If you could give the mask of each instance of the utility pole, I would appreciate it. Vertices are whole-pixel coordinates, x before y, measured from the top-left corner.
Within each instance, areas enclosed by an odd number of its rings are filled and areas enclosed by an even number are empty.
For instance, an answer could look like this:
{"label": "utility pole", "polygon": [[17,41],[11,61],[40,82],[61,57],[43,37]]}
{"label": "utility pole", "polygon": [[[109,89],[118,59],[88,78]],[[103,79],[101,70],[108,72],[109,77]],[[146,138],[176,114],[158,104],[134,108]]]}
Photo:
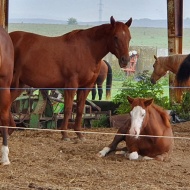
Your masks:
{"label": "utility pole", "polygon": [[1,26],[7,30],[8,32],[8,14],[9,0],[0,0],[0,26]]}
{"label": "utility pole", "polygon": [[100,0],[99,5],[99,22],[103,21],[102,20],[102,10],[103,12],[102,8],[103,4],[102,5],[102,0]]}
{"label": "utility pole", "polygon": [[[183,0],[167,0],[167,4],[168,22],[168,53],[169,55],[178,54],[182,54],[182,49],[183,31]],[[175,101],[175,89],[171,88],[174,86],[174,82],[175,78],[174,74],[170,72],[169,75],[169,87],[170,85],[169,93],[171,106]]]}

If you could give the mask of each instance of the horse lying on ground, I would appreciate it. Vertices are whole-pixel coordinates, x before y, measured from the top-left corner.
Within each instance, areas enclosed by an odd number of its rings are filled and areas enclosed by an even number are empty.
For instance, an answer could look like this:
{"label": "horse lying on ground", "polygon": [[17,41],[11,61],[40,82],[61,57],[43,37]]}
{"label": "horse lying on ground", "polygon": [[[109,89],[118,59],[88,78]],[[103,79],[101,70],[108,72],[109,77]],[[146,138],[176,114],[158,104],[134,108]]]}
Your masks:
{"label": "horse lying on ground", "polygon": [[[190,75],[190,53],[189,55],[185,55],[177,54],[175,55],[168,56],[162,57],[158,57],[154,56],[155,60],[155,62],[153,65],[154,70],[151,76],[151,81],[153,84],[167,73],[167,71],[170,71],[176,74],[175,81],[175,87],[190,87],[190,83],[189,79]],[[181,102],[182,93],[184,89],[185,88],[177,88],[176,91],[176,95],[177,101]]]}
{"label": "horse lying on ground", "polygon": [[8,130],[7,126],[9,126],[10,126],[10,119],[11,115],[10,114],[11,100],[10,87],[13,75],[14,55],[14,50],[12,42],[7,32],[0,26],[0,89],[0,121],[2,126],[6,126],[7,127],[4,127],[0,128],[0,132],[1,132],[3,138],[2,149],[1,148],[2,156],[1,162],[3,165],[7,165],[11,163],[10,162],[8,157],[9,151],[7,138],[8,134]]}
{"label": "horse lying on ground", "polygon": [[106,100],[110,100],[111,96],[112,77],[112,69],[110,65],[107,61],[103,60],[102,59],[101,64],[100,71],[97,79],[96,80],[94,87],[93,85],[92,94],[92,100],[95,100],[96,94],[96,86],[97,84],[98,92],[99,100],[102,100],[102,96],[103,92],[102,86],[105,79],[106,79]]}
{"label": "horse lying on ground", "polygon": [[13,81],[11,87],[15,88],[12,92],[12,102],[19,96],[22,90],[18,90],[18,88],[22,88],[26,85],[36,88],[57,89],[61,88],[64,89],[64,119],[60,128],[62,130],[62,138],[65,140],[69,140],[67,132],[68,121],[70,117],[72,109],[74,96],[77,94],[77,103],[75,123],[74,127],[79,139],[84,140],[83,134],[79,131],[81,131],[82,116],[86,99],[94,84],[98,76],[102,59],[106,54],[110,52],[115,55],[118,59],[120,67],[124,67],[128,64],[129,58],[129,44],[131,37],[129,29],[132,22],[132,18],[125,23],[115,21],[115,20],[112,16],[109,23],[83,30],[75,30],[64,35],[56,37],[51,37],[43,36],[27,32],[18,31],[10,33],[11,38],[14,46],[15,54],[15,61]]}
{"label": "horse lying on ground", "polygon": [[[130,118],[127,119],[125,125],[119,128],[117,134],[128,134],[126,135],[116,135],[112,143],[107,147],[101,150],[98,154],[99,157],[104,157],[108,153],[112,151],[116,150],[117,146],[121,141],[125,140],[128,153],[128,157],[130,160],[147,159],[154,159],[164,161],[168,159],[172,151],[174,142],[173,139],[173,134],[172,129],[170,123],[170,118],[166,111],[161,108],[153,103],[153,99],[149,99],[137,98],[134,99],[130,97],[127,97],[129,102],[131,105],[132,109],[130,113]],[[147,137],[149,136],[162,136],[160,137]],[[139,136],[143,134],[145,136]]]}

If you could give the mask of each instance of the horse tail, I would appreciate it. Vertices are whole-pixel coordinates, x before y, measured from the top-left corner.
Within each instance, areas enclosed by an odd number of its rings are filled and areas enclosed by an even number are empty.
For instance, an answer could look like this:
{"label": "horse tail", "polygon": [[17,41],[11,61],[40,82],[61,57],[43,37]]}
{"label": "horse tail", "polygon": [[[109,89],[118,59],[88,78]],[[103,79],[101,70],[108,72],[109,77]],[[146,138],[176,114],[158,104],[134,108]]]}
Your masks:
{"label": "horse tail", "polygon": [[179,83],[178,82],[175,78],[175,82],[173,83],[175,83],[175,87],[178,87],[173,91],[175,92],[175,96],[176,102],[180,103],[182,100],[183,90],[185,90],[179,87],[183,85]]}
{"label": "horse tail", "polygon": [[176,72],[175,86],[179,88],[176,89],[176,97],[178,102],[180,102],[182,97],[183,92],[185,89],[180,88],[183,87],[188,86],[188,84],[187,84],[189,80],[190,76],[190,53],[184,60],[181,64],[179,68],[177,74]]}
{"label": "horse tail", "polygon": [[110,100],[111,98],[111,93],[112,79],[112,69],[109,63],[105,60],[104,61],[106,64],[108,68],[107,76],[106,83],[106,100]]}

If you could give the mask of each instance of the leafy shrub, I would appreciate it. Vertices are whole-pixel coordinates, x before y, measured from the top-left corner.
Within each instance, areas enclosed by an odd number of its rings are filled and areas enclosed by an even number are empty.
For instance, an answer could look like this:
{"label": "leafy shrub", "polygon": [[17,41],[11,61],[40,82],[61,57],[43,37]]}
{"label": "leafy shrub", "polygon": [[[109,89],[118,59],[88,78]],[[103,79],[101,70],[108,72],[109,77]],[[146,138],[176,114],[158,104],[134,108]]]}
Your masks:
{"label": "leafy shrub", "polygon": [[154,86],[151,82],[150,79],[150,75],[148,71],[143,71],[143,73],[141,73],[135,78],[137,79],[132,78],[128,78],[123,82],[122,89],[118,91],[120,92],[113,98],[114,103],[120,104],[120,105],[116,111],[119,114],[127,113],[130,111],[130,107],[128,102],[127,97],[128,96],[135,98],[137,97],[146,98],[153,98],[155,103],[160,106],[166,109],[170,108],[169,107],[169,100],[167,96],[164,96],[164,91],[161,82],[157,82]]}
{"label": "leafy shrub", "polygon": [[186,91],[188,92],[184,92],[183,96],[182,101],[180,104],[172,105],[172,109],[175,114],[179,116],[179,118],[185,119],[186,120],[190,120],[190,92]]}
{"label": "leafy shrub", "polygon": [[109,119],[107,115],[101,115],[99,119],[98,120],[94,120],[92,121],[92,125],[94,128],[103,127],[109,127]]}

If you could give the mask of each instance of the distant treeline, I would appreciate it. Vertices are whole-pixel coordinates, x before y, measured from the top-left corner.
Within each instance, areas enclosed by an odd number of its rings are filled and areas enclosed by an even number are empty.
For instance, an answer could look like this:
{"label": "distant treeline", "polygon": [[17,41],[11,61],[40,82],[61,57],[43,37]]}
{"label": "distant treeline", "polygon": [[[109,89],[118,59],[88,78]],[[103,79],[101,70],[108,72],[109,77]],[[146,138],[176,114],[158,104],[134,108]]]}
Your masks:
{"label": "distant treeline", "polygon": [[[134,27],[148,27],[163,28],[167,28],[167,20],[154,20],[143,18],[145,19],[134,19],[132,25]],[[16,19],[11,19],[10,18],[9,23],[25,23],[42,24],[67,24],[67,21],[63,20],[59,20],[45,19],[31,19],[20,18]],[[78,25],[92,25],[90,26],[102,24],[108,22],[110,21],[106,21],[98,22],[99,21],[93,22],[81,22],[77,20]],[[186,28],[190,28],[190,18],[186,18],[185,20],[184,18],[183,27]]]}

